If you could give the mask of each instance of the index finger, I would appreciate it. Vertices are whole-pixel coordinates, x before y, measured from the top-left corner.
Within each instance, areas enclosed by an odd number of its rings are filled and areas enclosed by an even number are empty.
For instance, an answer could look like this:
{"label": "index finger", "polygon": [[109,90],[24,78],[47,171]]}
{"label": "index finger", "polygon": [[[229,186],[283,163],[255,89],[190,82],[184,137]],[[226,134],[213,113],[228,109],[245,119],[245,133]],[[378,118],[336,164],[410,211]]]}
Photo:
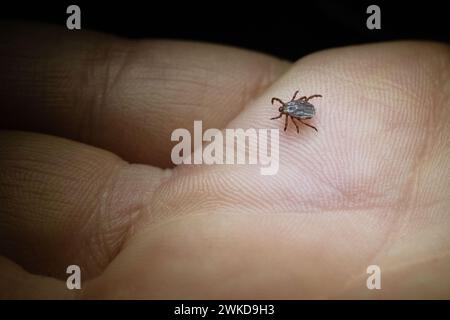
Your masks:
{"label": "index finger", "polygon": [[128,161],[165,167],[170,166],[171,132],[180,126],[191,131],[194,120],[203,120],[203,128],[213,127],[221,128],[237,115],[247,102],[269,85],[284,71],[288,64],[272,57],[244,50],[209,44],[156,40],[134,41],[87,31],[72,32],[55,26],[3,23],[0,33],[0,84],[0,97],[2,112],[0,127],[8,129],[29,130],[66,137],[112,151]]}

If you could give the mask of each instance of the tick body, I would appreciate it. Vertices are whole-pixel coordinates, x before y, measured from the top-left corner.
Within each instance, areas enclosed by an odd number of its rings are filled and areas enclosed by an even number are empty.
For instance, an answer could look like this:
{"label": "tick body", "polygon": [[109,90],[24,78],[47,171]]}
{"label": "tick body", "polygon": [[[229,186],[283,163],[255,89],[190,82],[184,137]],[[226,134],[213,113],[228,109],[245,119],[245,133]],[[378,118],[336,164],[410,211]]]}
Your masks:
{"label": "tick body", "polygon": [[288,121],[289,117],[296,127],[298,134],[299,132],[299,127],[296,122],[297,120],[301,123],[318,131],[315,127],[304,122],[301,120],[311,119],[315,114],[315,109],[313,105],[309,101],[310,99],[323,96],[316,94],[308,97],[304,96],[297,99],[295,99],[299,91],[297,90],[294,94],[292,99],[288,102],[283,102],[281,99],[273,97],[271,101],[273,105],[275,101],[280,102],[281,105],[278,110],[280,113],[278,117],[271,118],[271,120],[278,119],[285,115],[285,124],[284,131],[287,131]]}

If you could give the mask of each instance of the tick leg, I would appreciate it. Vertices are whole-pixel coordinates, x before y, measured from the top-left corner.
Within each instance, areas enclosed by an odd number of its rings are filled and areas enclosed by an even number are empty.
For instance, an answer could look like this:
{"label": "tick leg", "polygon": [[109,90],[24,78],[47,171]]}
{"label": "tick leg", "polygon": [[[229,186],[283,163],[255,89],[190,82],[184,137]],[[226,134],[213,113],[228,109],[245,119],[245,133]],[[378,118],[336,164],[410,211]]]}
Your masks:
{"label": "tick leg", "polygon": [[306,97],[306,102],[307,102],[311,99],[317,97],[322,97],[322,95],[316,94],[311,96],[307,98]]}
{"label": "tick leg", "polygon": [[300,96],[299,100],[305,100],[308,98],[305,96],[301,97]]}
{"label": "tick leg", "polygon": [[281,113],[280,112],[279,116],[269,119],[272,120],[277,119],[282,117],[283,114]]}
{"label": "tick leg", "polygon": [[312,128],[318,132],[317,128],[315,128],[315,127],[304,122],[299,119],[296,120],[298,120],[303,124],[307,126]]}
{"label": "tick leg", "polygon": [[288,116],[286,113],[285,124],[284,131],[288,130],[287,129],[288,123]]}
{"label": "tick leg", "polygon": [[273,97],[271,101],[272,105],[274,102],[275,101],[277,101],[283,105],[284,105],[284,102],[279,99],[280,98]]}
{"label": "tick leg", "polygon": [[296,96],[297,96],[297,95],[299,91],[298,89],[297,92],[296,90],[291,100],[292,101],[294,101]]}
{"label": "tick leg", "polygon": [[299,132],[299,127],[296,122],[297,121],[293,121],[296,119],[291,116],[291,119],[295,126],[296,126],[297,132],[298,134]]}

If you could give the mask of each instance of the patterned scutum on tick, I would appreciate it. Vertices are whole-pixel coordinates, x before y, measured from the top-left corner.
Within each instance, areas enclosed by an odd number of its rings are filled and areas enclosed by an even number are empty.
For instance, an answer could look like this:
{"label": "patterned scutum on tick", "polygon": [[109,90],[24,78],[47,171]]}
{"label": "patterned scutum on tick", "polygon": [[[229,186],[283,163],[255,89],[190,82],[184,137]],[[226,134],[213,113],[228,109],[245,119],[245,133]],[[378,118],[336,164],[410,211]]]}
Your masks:
{"label": "patterned scutum on tick", "polygon": [[302,119],[308,119],[312,118],[315,114],[315,110],[313,105],[309,103],[300,101],[289,101],[291,102],[287,102],[284,108],[286,113],[294,117]]}

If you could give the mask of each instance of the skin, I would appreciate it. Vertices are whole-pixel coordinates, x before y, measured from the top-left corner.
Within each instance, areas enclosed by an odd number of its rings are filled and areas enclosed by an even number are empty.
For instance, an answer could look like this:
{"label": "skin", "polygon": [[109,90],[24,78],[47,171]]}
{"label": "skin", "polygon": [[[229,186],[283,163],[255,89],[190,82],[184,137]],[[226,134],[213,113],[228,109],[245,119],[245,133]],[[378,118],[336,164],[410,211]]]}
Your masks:
{"label": "skin", "polygon": [[[55,26],[2,24],[0,31],[0,109],[0,184],[0,298],[102,299],[107,298],[297,299],[308,298],[450,298],[450,51],[447,45],[429,42],[389,42],[333,49],[311,54],[294,63],[237,48],[189,42],[145,40],[131,41],[91,32],[71,32]],[[193,120],[203,120],[203,128],[280,128],[280,161],[278,175],[260,176],[258,166],[172,166],[170,134],[175,128],[193,129]],[[269,102],[273,96],[287,101],[297,89],[303,97],[319,92],[324,97],[314,101],[316,116],[308,122],[320,129],[318,133],[302,125],[298,134],[292,125],[283,133],[283,121],[271,121],[278,109]],[[66,290],[66,266],[73,264],[82,266],[82,290]],[[382,270],[382,290],[367,290],[367,266],[377,264]]]}

